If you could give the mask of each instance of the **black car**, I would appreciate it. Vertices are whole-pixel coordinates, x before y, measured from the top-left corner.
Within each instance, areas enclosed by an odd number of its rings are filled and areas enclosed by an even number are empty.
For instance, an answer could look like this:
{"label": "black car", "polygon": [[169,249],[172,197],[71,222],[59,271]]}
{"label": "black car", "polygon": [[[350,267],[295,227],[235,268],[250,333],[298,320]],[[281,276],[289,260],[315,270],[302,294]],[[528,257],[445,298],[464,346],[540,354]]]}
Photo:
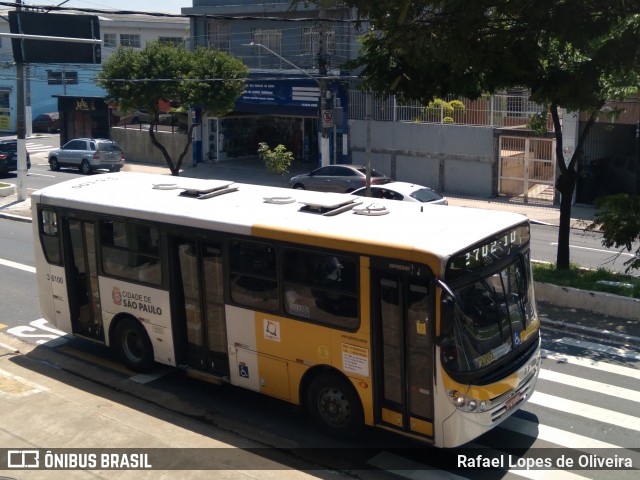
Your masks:
{"label": "black car", "polygon": [[[18,156],[17,151],[17,140],[4,140],[0,142],[0,174],[5,174],[11,171],[17,171],[17,165]],[[30,156],[28,152],[26,152],[27,165],[27,169],[31,168]]]}

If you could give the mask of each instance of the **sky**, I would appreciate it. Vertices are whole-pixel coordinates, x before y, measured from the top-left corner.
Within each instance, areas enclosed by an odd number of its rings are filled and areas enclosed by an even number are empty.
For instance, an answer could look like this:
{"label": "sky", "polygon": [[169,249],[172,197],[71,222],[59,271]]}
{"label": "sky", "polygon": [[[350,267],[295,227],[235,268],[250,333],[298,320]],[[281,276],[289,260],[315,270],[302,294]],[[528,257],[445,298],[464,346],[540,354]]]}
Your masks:
{"label": "sky", "polygon": [[64,0],[58,0],[54,1],[48,0],[23,0],[23,5],[49,5],[73,8],[82,8],[104,10],[126,10],[152,12],[170,13],[177,14],[181,13],[181,8],[192,6],[192,0],[162,0],[158,1],[142,0],[71,0],[65,3]]}

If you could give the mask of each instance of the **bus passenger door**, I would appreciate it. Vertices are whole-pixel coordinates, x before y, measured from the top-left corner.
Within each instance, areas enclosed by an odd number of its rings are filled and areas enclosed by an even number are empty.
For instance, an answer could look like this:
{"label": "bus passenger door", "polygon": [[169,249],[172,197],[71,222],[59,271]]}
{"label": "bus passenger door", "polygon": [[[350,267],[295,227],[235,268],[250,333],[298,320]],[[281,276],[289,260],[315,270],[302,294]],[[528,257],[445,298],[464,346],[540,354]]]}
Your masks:
{"label": "bus passenger door", "polygon": [[377,352],[375,356],[376,402],[376,422],[392,428],[433,439],[433,414],[434,410],[433,379],[433,296],[431,284],[428,280],[397,272],[372,269],[372,320]]}
{"label": "bus passenger door", "polygon": [[173,326],[178,333],[176,339],[176,349],[180,357],[178,363],[226,377],[229,373],[229,369],[223,287],[222,251],[220,244],[193,239],[179,237],[172,240],[173,264],[171,269],[177,269],[177,273],[171,275],[173,283],[171,287],[174,317],[178,323]]}
{"label": "bus passenger door", "polygon": [[72,330],[74,334],[98,340],[104,341],[104,334],[97,271],[95,226],[92,222],[76,219],[64,218],[63,222],[65,245],[64,252]]}

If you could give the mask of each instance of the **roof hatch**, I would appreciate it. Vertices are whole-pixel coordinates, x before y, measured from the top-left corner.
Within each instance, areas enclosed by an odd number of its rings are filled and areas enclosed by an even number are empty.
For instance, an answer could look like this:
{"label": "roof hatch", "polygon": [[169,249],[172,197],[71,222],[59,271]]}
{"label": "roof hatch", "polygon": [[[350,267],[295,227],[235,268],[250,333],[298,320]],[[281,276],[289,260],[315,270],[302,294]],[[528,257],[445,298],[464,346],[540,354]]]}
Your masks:
{"label": "roof hatch", "polygon": [[180,185],[175,184],[154,184],[153,188],[160,190],[182,190],[178,195],[202,200],[237,191],[238,187],[231,181],[207,180],[197,180],[195,181]]}
{"label": "roof hatch", "polygon": [[335,195],[326,194],[328,195],[318,196],[312,201],[300,201],[303,205],[300,210],[300,211],[320,214],[324,216],[333,216],[350,210],[363,203],[356,197],[351,197],[343,194]]}

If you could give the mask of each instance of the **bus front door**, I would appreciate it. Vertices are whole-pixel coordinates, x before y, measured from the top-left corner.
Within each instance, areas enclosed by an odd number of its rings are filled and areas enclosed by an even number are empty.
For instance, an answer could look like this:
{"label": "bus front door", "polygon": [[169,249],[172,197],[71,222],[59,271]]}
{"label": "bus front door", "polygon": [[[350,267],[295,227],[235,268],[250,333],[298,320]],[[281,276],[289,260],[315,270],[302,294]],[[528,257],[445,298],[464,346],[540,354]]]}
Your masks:
{"label": "bus front door", "polygon": [[433,413],[434,409],[433,382],[433,295],[429,282],[406,274],[374,269],[372,279],[373,304],[372,309],[377,352],[375,365],[376,391],[376,421],[385,426],[429,438],[433,438]]}
{"label": "bus front door", "polygon": [[223,288],[222,250],[220,244],[181,237],[172,240],[173,262],[172,268],[177,269],[178,273],[172,276],[173,305],[174,317],[177,323],[174,327],[183,340],[177,340],[178,349],[180,356],[179,363],[217,375],[225,376],[229,375],[229,368]]}
{"label": "bus front door", "polygon": [[95,226],[92,222],[76,219],[64,218],[63,223],[65,243],[64,253],[72,331],[77,335],[97,340],[104,341],[104,332],[102,319],[97,270]]}

